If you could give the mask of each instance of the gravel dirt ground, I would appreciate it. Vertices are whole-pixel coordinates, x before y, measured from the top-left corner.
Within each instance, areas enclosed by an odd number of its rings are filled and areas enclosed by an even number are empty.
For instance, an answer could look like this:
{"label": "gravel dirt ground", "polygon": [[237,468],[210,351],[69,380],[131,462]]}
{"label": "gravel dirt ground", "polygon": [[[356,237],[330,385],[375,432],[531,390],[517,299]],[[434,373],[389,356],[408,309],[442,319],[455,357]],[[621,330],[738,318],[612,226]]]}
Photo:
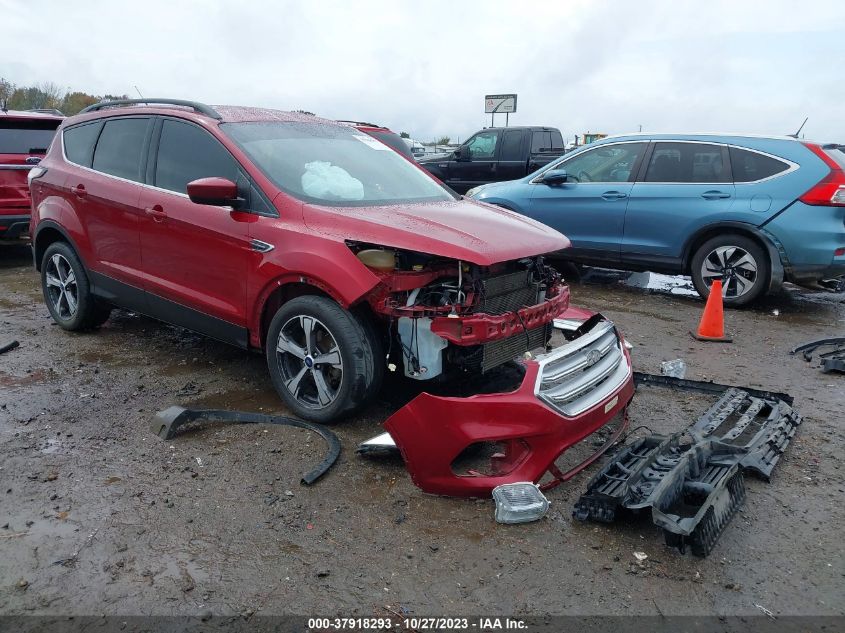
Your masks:
{"label": "gravel dirt ground", "polygon": [[[345,448],[336,466],[313,487],[299,486],[300,475],[323,457],[323,441],[305,431],[286,427],[216,426],[163,442],[149,430],[153,413],[174,404],[284,413],[270,383],[262,358],[140,316],[119,312],[97,333],[67,334],[51,322],[26,247],[0,249],[0,344],[17,338],[21,347],[0,356],[0,614],[158,614],[448,615],[488,613],[525,614],[689,614],[760,615],[759,605],[776,614],[845,614],[845,576],[843,451],[845,376],[827,375],[786,352],[796,344],[845,332],[844,296],[789,289],[753,309],[726,313],[734,344],[703,344],[689,338],[704,305],[697,298],[627,287],[612,276],[573,286],[573,303],[598,310],[614,320],[633,345],[635,369],[657,373],[661,361],[683,358],[688,377],[789,392],[805,421],[769,484],[748,477],[748,500],[707,559],[699,559],[668,549],[649,519],[611,526],[578,523],[570,511],[598,464],[550,493],[551,509],[546,519],[519,527],[495,524],[492,500],[459,500],[425,495],[413,486],[400,461],[363,460],[353,452],[357,442],[376,434],[395,403],[386,397],[355,419],[334,428]],[[644,423],[657,432],[680,430],[709,405],[709,397],[678,394],[658,387],[642,387],[632,406],[632,428]],[[633,552],[646,552],[648,560],[638,565]]]}

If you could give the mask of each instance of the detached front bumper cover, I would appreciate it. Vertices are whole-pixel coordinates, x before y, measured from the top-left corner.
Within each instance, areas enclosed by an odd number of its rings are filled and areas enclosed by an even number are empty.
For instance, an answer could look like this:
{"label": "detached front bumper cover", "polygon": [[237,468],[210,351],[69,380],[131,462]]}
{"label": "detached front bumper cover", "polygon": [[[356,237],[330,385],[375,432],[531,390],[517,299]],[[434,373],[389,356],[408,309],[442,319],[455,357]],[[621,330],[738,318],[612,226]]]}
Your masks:
{"label": "detached front bumper cover", "polygon": [[[612,445],[625,430],[627,423],[626,410],[634,392],[630,357],[612,322],[597,318],[590,323],[591,329],[549,353],[521,361],[525,371],[521,384],[511,392],[473,395],[469,397],[445,397],[422,393],[388,419],[385,426],[402,455],[413,482],[425,492],[453,496],[488,497],[493,489],[502,484],[521,482],[537,483],[549,472],[552,478],[541,486],[545,490],[570,478],[594,461]],[[564,474],[554,463],[564,451],[614,420],[621,419],[617,429],[598,451]],[[474,453],[482,455],[486,467],[477,469],[462,467],[461,457]],[[358,452],[377,452],[378,446],[370,446]]]}

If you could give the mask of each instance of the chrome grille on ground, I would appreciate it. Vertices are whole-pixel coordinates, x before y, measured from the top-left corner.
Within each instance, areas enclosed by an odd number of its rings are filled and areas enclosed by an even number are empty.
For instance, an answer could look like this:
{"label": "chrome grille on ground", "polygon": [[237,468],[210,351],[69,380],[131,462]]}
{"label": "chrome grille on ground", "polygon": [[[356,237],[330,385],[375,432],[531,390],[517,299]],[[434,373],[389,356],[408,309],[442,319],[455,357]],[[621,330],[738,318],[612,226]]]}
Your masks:
{"label": "chrome grille on ground", "polygon": [[621,342],[612,323],[603,320],[587,333],[548,354],[537,358],[541,365],[535,391],[537,396],[549,405],[567,416],[575,416],[598,404],[621,385],[630,373],[630,368],[623,352]]}

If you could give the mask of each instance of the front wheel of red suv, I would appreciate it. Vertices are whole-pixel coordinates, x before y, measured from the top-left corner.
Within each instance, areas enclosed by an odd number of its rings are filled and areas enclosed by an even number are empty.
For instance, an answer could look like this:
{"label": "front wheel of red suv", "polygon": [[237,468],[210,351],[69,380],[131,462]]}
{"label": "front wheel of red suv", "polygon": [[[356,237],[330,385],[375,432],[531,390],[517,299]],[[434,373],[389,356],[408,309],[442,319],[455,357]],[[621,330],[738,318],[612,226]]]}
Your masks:
{"label": "front wheel of red suv", "polygon": [[43,296],[52,317],[63,329],[71,331],[85,330],[97,327],[107,320],[111,311],[110,307],[97,301],[90,291],[90,284],[84,267],[72,247],[64,242],[55,242],[46,249],[41,264],[41,275]]}
{"label": "front wheel of red suv", "polygon": [[379,370],[379,342],[375,340],[373,331],[353,314],[327,297],[309,295],[291,299],[280,308],[271,321],[266,341],[266,354],[269,371],[278,394],[295,415],[314,422],[324,423],[338,420],[357,411],[365,405],[380,388],[382,374]]}

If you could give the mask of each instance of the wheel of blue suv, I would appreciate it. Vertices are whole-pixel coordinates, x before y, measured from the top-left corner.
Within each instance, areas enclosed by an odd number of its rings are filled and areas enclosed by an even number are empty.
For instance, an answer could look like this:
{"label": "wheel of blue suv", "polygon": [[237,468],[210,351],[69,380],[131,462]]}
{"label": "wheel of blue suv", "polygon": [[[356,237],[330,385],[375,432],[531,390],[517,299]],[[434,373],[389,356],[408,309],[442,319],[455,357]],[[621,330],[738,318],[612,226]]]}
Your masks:
{"label": "wheel of blue suv", "polygon": [[42,259],[41,268],[42,289],[45,302],[51,315],[58,325],[69,331],[87,330],[100,326],[109,318],[111,307],[97,301],[90,291],[90,286],[84,266],[71,246],[65,242],[58,241],[52,244],[47,248]]}
{"label": "wheel of blue suv", "polygon": [[379,390],[383,373],[379,358],[380,342],[375,338],[373,329],[366,326],[359,317],[346,310],[329,298],[309,295],[295,298],[283,304],[271,321],[266,340],[266,357],[272,381],[280,397],[296,416],[320,423],[336,421],[361,409]]}
{"label": "wheel of blue suv", "polygon": [[757,242],[745,236],[736,234],[724,234],[712,238],[703,243],[695,252],[691,261],[691,276],[696,290],[705,299],[709,294],[711,285],[717,278],[722,281],[724,305],[738,307],[750,304],[764,294],[769,283],[771,266],[767,253]]}

